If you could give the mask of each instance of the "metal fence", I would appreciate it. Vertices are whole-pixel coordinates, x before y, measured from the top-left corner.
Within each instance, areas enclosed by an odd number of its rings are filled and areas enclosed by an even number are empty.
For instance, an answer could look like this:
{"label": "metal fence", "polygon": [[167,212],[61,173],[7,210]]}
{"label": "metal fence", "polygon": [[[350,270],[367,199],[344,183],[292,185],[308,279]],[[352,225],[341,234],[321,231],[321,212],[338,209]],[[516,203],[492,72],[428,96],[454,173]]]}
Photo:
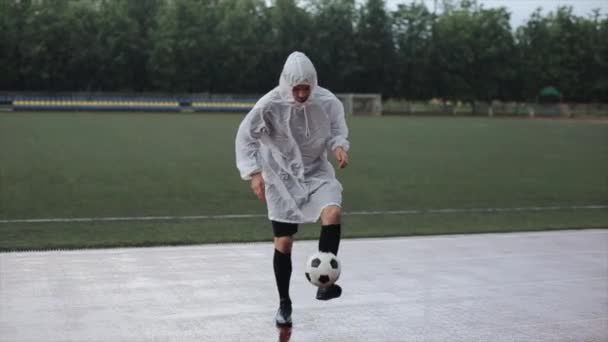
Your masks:
{"label": "metal fence", "polygon": [[[0,110],[5,111],[33,110],[86,111],[158,111],[181,112],[248,112],[263,94],[222,94],[200,93],[174,94],[154,92],[131,93],[127,92],[0,92]],[[435,115],[448,116],[531,117],[608,117],[608,103],[563,103],[544,104],[528,102],[503,102],[499,101],[487,102],[478,101],[470,102],[432,100],[428,101],[391,100],[381,101],[381,94],[336,94],[343,103],[347,115],[406,115],[431,116]]]}
{"label": "metal fence", "polygon": [[572,117],[601,116],[608,117],[608,104],[604,103],[542,103],[520,102],[502,102],[498,101],[488,102],[454,102],[448,101],[444,102],[436,100],[426,101],[389,100],[384,102],[383,107],[383,115],[431,115],[464,116],[487,116],[492,117],[496,116],[517,117],[534,117],[538,116],[549,117]]}
{"label": "metal fence", "polygon": [[[18,111],[137,111],[144,112],[148,111],[165,112],[232,112],[247,113],[262,95],[258,94],[214,94],[206,93],[184,94],[148,93],[100,92],[49,93],[37,92],[21,92],[17,93],[0,93],[0,109]],[[381,94],[335,94],[343,104],[347,115],[382,115],[382,110]]]}

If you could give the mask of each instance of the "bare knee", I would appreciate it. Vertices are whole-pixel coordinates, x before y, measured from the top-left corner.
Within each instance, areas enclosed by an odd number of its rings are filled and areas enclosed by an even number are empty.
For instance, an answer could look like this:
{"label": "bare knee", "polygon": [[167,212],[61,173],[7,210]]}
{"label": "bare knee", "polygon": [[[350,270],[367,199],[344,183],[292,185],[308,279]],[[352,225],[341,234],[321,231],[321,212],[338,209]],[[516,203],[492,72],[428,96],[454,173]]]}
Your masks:
{"label": "bare knee", "polygon": [[322,225],[340,224],[341,214],[341,208],[338,206],[330,206],[323,209],[321,216]]}
{"label": "bare knee", "polygon": [[282,237],[275,237],[274,240],[275,249],[284,254],[290,254],[292,250],[293,242],[293,237],[291,236],[286,236]]}

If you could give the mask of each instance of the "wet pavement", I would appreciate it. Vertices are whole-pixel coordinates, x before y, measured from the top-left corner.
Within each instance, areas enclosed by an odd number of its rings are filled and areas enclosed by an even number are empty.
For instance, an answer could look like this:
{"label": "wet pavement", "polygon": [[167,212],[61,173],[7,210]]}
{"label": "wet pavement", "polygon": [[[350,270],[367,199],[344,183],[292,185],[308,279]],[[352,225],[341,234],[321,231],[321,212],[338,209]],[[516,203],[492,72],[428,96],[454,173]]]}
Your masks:
{"label": "wet pavement", "polygon": [[314,300],[315,288],[305,280],[304,262],[316,249],[316,241],[297,241],[293,251],[294,268],[291,291],[294,308],[292,330],[277,330],[273,321],[278,303],[272,268],[272,243],[209,245],[201,246],[0,253],[0,341],[316,341],[608,341],[608,230],[573,231],[343,240],[340,249],[342,273],[339,283],[344,291],[341,298],[326,302]]}

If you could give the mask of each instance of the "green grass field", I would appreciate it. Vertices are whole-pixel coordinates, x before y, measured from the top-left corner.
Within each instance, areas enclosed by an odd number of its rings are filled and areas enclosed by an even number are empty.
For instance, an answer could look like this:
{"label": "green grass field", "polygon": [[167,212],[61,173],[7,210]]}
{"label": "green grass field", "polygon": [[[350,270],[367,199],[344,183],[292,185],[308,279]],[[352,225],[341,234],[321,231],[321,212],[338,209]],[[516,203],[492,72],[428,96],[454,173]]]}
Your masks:
{"label": "green grass field", "polygon": [[[234,165],[234,137],[242,115],[74,113],[0,113],[0,220],[41,218],[114,217],[181,215],[263,214],[266,208],[250,193],[249,185],[240,179]],[[351,165],[337,174],[344,186],[344,211],[461,208],[501,208],[588,205],[608,205],[608,124],[582,121],[471,118],[356,117],[348,120],[352,140]],[[68,223],[0,223],[0,250],[191,244],[215,242],[270,240],[271,231],[265,219],[248,219],[140,222]],[[344,217],[344,236],[353,237],[600,227],[608,227],[608,209],[572,209],[555,211],[484,213],[430,213],[399,215],[352,216]],[[316,239],[319,229],[313,225],[304,225],[297,236]]]}

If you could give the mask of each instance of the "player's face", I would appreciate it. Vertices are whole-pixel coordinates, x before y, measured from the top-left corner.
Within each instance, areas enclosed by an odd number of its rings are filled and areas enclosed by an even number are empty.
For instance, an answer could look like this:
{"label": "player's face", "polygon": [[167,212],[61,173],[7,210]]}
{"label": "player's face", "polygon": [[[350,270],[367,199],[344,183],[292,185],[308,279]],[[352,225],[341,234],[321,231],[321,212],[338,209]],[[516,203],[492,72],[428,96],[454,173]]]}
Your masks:
{"label": "player's face", "polygon": [[302,103],[306,101],[310,95],[311,91],[310,90],[310,86],[308,85],[298,85],[292,88],[292,90],[294,99],[298,102]]}

